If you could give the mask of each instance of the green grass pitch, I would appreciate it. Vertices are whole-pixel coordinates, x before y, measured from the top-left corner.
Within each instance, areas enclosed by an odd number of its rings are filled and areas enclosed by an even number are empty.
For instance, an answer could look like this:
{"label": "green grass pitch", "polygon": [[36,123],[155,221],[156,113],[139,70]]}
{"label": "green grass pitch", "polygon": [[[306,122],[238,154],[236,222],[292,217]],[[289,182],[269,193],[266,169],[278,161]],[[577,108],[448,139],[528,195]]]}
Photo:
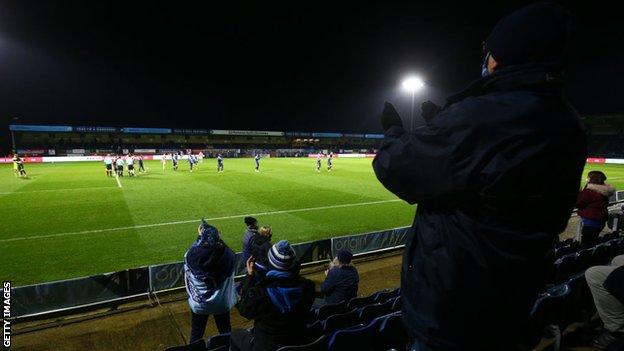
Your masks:
{"label": "green grass pitch", "polygon": [[[335,159],[333,172],[317,172],[314,159],[262,159],[261,172],[255,173],[252,159],[225,159],[225,173],[217,173],[215,159],[207,159],[191,174],[186,161],[182,161],[178,172],[172,171],[170,161],[164,173],[160,161],[146,161],[148,172],[135,178],[122,177],[120,189],[115,179],[105,177],[103,165],[99,162],[42,164],[27,164],[28,180],[14,177],[11,165],[0,165],[0,241],[1,253],[0,278],[22,285],[101,273],[152,264],[181,261],[185,251],[195,238],[200,217],[204,217],[221,230],[223,239],[236,251],[240,251],[244,215],[255,214],[261,224],[273,226],[275,240],[284,239],[299,242],[386,229],[411,224],[415,208],[399,200],[378,183],[371,168],[371,159]],[[586,170],[602,169],[618,189],[624,188],[624,165],[587,165]]]}
{"label": "green grass pitch", "polygon": [[13,174],[12,165],[0,165],[0,209],[2,213],[0,236],[1,257],[0,277],[19,285],[76,277],[159,263],[181,261],[186,250],[196,237],[199,219],[204,217],[221,230],[223,239],[236,251],[240,251],[244,214],[255,214],[261,225],[272,225],[275,240],[287,239],[295,243],[409,225],[414,216],[414,207],[400,201],[377,181],[371,168],[371,159],[335,159],[332,172],[326,172],[324,161],[321,173],[315,172],[316,159],[268,158],[261,161],[261,172],[255,173],[253,159],[225,159],[225,172],[217,173],[215,159],[205,159],[193,173],[189,172],[188,162],[182,159],[178,172],[173,172],[170,160],[164,173],[160,161],[146,161],[148,172],[134,178],[120,177],[121,189],[114,178],[105,177],[103,164],[99,162],[40,164],[25,164],[29,179],[18,179]]}

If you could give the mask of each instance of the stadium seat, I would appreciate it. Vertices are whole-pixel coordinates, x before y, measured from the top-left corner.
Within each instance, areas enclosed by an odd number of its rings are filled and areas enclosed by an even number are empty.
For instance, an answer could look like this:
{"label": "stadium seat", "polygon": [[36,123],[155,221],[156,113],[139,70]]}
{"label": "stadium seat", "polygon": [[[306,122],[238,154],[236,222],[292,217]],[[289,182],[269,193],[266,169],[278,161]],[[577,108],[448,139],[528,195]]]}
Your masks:
{"label": "stadium seat", "polygon": [[351,299],[347,305],[349,310],[359,308],[375,303],[375,294],[372,294],[372,295],[364,297],[356,297]]}
{"label": "stadium seat", "polygon": [[223,346],[229,347],[230,343],[230,334],[232,333],[224,333],[222,334],[215,335],[207,339],[205,346],[207,349],[211,349]]}
{"label": "stadium seat", "polygon": [[566,283],[571,288],[571,295],[569,299],[569,306],[568,312],[570,315],[569,319],[572,321],[579,321],[586,320],[592,316],[596,310],[592,295],[586,280],[584,273],[580,273],[571,277]]}
{"label": "stadium seat", "polygon": [[359,319],[362,324],[366,324],[378,317],[388,314],[392,312],[392,304],[395,302],[392,300],[388,300],[383,303],[379,303],[366,306],[362,307],[359,311]]}
{"label": "stadium seat", "polygon": [[375,350],[374,339],[380,327],[382,320],[380,319],[375,319],[370,321],[364,326],[360,326],[356,328],[351,328],[344,330],[338,330],[332,334],[329,340],[327,350],[330,351],[353,350],[364,351],[371,351]]}
{"label": "stadium seat", "polygon": [[587,249],[581,250],[577,252],[578,270],[576,273],[583,271],[584,271],[591,266],[594,248],[591,248]]}
{"label": "stadium seat", "polygon": [[315,340],[322,335],[324,331],[323,326],[323,321],[319,320],[318,320],[313,323],[308,325],[306,329],[306,338],[311,339]]}
{"label": "stadium seat", "polygon": [[535,346],[541,338],[543,330],[550,325],[552,330],[555,335],[555,347],[557,350],[561,342],[561,332],[562,328],[566,323],[566,309],[569,305],[569,300],[571,293],[570,287],[566,284],[560,284],[549,289],[548,292],[538,298],[535,303],[530,314],[532,330],[530,332],[531,341]]}
{"label": "stadium seat", "polygon": [[346,313],[333,315],[327,318],[324,323],[323,328],[325,333],[330,333],[339,329],[343,329],[355,326],[359,324],[358,312],[357,310],[353,310]]}
{"label": "stadium seat", "polygon": [[396,291],[384,290],[378,292],[374,294],[374,302],[377,303],[381,303],[396,297]]}
{"label": "stadium seat", "polygon": [[206,351],[227,351],[229,350],[229,346],[222,346],[218,347],[209,349],[206,349]]}
{"label": "stadium seat", "polygon": [[572,241],[569,245],[563,246],[556,249],[555,253],[555,257],[559,258],[565,255],[572,254],[570,253],[575,253],[580,247],[580,243],[576,241]]}
{"label": "stadium seat", "polygon": [[408,341],[408,337],[402,321],[401,313],[399,312],[384,317],[380,317],[381,321],[378,335],[374,340],[376,350],[387,350],[391,349],[400,350],[404,350]]}
{"label": "stadium seat", "polygon": [[402,303],[401,296],[399,296],[395,298],[393,302],[392,308],[391,308],[393,312],[395,312],[400,311],[402,307]]}
{"label": "stadium seat", "polygon": [[330,316],[335,314],[339,314],[348,312],[347,307],[347,303],[345,302],[334,304],[327,304],[322,306],[317,309],[316,314],[316,319],[323,320]]}
{"label": "stadium seat", "polygon": [[608,262],[608,245],[602,244],[601,245],[597,245],[592,252],[590,266],[601,265],[607,264]]}
{"label": "stadium seat", "polygon": [[205,351],[206,349],[206,345],[204,340],[200,339],[190,344],[172,347],[167,348],[165,351]]}
{"label": "stadium seat", "polygon": [[314,341],[308,344],[297,346],[284,346],[276,350],[278,351],[323,351],[327,350],[327,338],[324,334]]}
{"label": "stadium seat", "polygon": [[554,283],[558,284],[562,283],[571,277],[571,276],[579,271],[579,266],[578,255],[575,253],[569,254],[558,259],[555,263],[555,279]]}

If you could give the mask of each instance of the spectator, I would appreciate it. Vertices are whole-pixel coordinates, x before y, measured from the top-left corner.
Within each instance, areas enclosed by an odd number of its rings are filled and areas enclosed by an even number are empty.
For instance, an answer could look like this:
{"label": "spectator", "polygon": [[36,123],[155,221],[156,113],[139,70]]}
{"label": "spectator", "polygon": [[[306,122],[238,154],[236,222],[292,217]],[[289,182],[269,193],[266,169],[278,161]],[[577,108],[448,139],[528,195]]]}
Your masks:
{"label": "spectator", "polygon": [[244,221],[247,227],[243,236],[242,243],[242,257],[245,262],[251,257],[251,248],[249,244],[251,238],[258,233],[258,223],[256,218],[252,217],[244,217]]}
{"label": "spectator", "polygon": [[295,253],[287,240],[281,240],[270,248],[267,258],[270,268],[265,277],[259,283],[253,284],[255,271],[253,257],[249,258],[247,262],[247,274],[243,281],[243,286],[240,300],[236,306],[243,317],[254,320],[253,331],[241,330],[233,331],[231,337],[231,350],[273,351],[282,346],[295,345],[305,342],[305,332],[307,316],[314,300],[314,283],[299,276],[299,264],[296,260]]}
{"label": "spectator", "polygon": [[195,242],[185,254],[185,263],[184,268],[186,289],[189,296],[188,301],[192,314],[190,343],[203,338],[209,315],[213,315],[219,333],[226,333],[231,331],[230,318],[230,309],[236,304],[236,295],[234,287],[235,256],[231,249],[220,239],[218,230],[203,220],[198,230],[199,236]]}
{"label": "spectator", "polygon": [[[414,350],[495,350],[526,349],[524,334],[529,322],[529,312],[535,297],[543,288],[546,254],[557,235],[565,229],[578,193],[578,186],[586,158],[586,138],[577,114],[563,96],[562,74],[569,16],[559,5],[552,3],[534,3],[500,20],[484,43],[483,77],[469,85],[466,90],[449,98],[442,110],[423,127],[407,133],[393,106],[387,102],[381,120],[386,137],[373,163],[376,175],[384,186],[405,201],[418,204],[416,215],[405,249],[401,283],[403,318]],[[543,169],[556,169],[556,177],[545,174]]]}
{"label": "spectator", "polygon": [[624,266],[624,254],[616,257],[612,260],[611,265],[605,266],[594,266],[586,270],[585,275],[588,284],[597,309],[598,314],[604,325],[604,332],[592,342],[592,346],[600,349],[604,349],[617,340],[624,337]]}
{"label": "spectator", "polygon": [[332,304],[350,300],[352,298],[357,296],[359,277],[357,270],[351,263],[353,257],[352,253],[346,250],[339,250],[336,257],[332,262],[332,266],[325,272],[326,276],[325,280],[321,285],[320,291],[325,295],[324,303],[328,304]]}
{"label": "spectator", "polygon": [[272,234],[272,229],[268,226],[262,226],[258,231],[258,235],[251,236],[249,243],[252,258],[253,256],[255,276],[254,277],[258,280],[263,278],[270,266],[268,260],[268,253],[272,246],[271,242]]}
{"label": "spectator", "polygon": [[608,217],[608,210],[609,198],[614,194],[615,190],[611,185],[605,183],[607,177],[603,172],[597,171],[590,171],[588,174],[587,183],[584,188],[579,194],[576,205],[578,209],[577,213],[581,218],[580,224],[581,246],[587,248],[594,246],[597,242],[598,236],[604,227]]}

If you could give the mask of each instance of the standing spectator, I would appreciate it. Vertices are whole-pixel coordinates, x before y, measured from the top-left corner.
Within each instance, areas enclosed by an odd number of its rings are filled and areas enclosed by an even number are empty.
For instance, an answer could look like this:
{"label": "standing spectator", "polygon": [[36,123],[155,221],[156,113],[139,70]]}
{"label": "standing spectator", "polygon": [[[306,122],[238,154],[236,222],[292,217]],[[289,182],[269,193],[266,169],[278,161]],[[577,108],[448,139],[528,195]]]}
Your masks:
{"label": "standing spectator", "polygon": [[[385,187],[410,204],[418,203],[415,219],[407,239],[402,268],[401,289],[404,322],[414,350],[498,350],[527,349],[523,335],[529,323],[529,312],[538,293],[542,290],[546,265],[545,256],[556,236],[565,229],[576,199],[581,175],[586,159],[586,138],[578,115],[564,97],[562,76],[565,48],[568,35],[568,14],[558,4],[541,2],[525,7],[502,19],[485,41],[482,77],[462,92],[449,98],[442,110],[423,127],[408,132],[391,104],[387,103],[381,121],[386,136],[373,164],[376,176]],[[544,169],[556,169],[556,176],[545,175]]]}
{"label": "standing spectator", "polygon": [[219,333],[226,333],[231,331],[230,318],[230,309],[236,304],[236,296],[234,285],[235,255],[229,247],[220,239],[218,230],[203,220],[198,229],[199,236],[185,255],[185,263],[184,268],[186,289],[189,296],[188,301],[192,314],[190,343],[203,338],[209,315],[213,315]]}
{"label": "standing spectator", "polygon": [[586,248],[594,246],[597,242],[598,236],[604,227],[608,217],[608,210],[609,198],[614,194],[615,190],[611,185],[605,183],[607,177],[602,171],[590,171],[588,174],[587,183],[583,190],[579,193],[576,205],[578,209],[577,213],[581,219],[580,223],[581,247]]}
{"label": "standing spectator", "polygon": [[306,341],[305,336],[306,320],[314,299],[314,282],[299,276],[299,264],[296,260],[295,253],[287,240],[282,240],[271,247],[267,256],[270,268],[265,277],[259,283],[253,283],[255,271],[253,258],[249,258],[247,262],[247,274],[243,281],[243,286],[240,300],[236,306],[243,317],[254,320],[253,331],[241,330],[233,330],[231,337],[231,350],[273,351],[283,346],[300,344]]}
{"label": "standing spectator", "polygon": [[259,228],[257,235],[252,236],[249,242],[250,252],[254,262],[254,277],[258,280],[263,278],[270,267],[268,259],[268,253],[272,246],[271,242],[272,234],[272,229],[268,226],[263,226]]}
{"label": "standing spectator", "polygon": [[325,295],[325,299],[324,303],[332,304],[350,300],[352,298],[357,296],[358,289],[359,277],[357,270],[351,263],[353,257],[352,253],[346,250],[340,250],[333,261],[333,265],[325,272],[326,276],[325,280],[321,285],[320,291]]}
{"label": "standing spectator", "polygon": [[258,222],[256,218],[252,217],[244,217],[244,221],[247,227],[244,233],[242,240],[242,257],[245,262],[251,257],[252,252],[251,254],[250,239],[258,233]]}
{"label": "standing spectator", "polygon": [[592,342],[592,346],[600,349],[604,349],[617,340],[624,338],[624,254],[616,257],[612,260],[611,265],[605,266],[594,266],[586,270],[585,275],[588,284],[597,309],[598,314],[604,325],[604,332]]}

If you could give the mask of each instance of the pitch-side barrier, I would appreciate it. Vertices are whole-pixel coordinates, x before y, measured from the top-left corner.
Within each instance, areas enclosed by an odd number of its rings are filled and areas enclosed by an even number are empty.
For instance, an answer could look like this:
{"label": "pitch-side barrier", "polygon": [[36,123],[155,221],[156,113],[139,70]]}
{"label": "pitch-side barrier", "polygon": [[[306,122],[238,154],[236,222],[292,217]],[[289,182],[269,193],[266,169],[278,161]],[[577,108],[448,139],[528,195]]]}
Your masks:
{"label": "pitch-side barrier", "polygon": [[[135,268],[121,271],[59,281],[11,288],[12,310],[11,319],[16,321],[38,319],[72,313],[74,311],[92,309],[115,305],[133,299],[150,296],[150,294],[184,287],[184,268],[183,261]],[[293,246],[298,258],[303,265],[311,265],[329,261],[340,249],[347,248],[357,256],[400,248],[404,246],[409,226],[382,231],[337,237],[315,241],[295,244]],[[245,262],[243,262],[241,253],[236,253],[236,276],[245,275]],[[181,257],[185,248],[181,248],[180,255]]]}

